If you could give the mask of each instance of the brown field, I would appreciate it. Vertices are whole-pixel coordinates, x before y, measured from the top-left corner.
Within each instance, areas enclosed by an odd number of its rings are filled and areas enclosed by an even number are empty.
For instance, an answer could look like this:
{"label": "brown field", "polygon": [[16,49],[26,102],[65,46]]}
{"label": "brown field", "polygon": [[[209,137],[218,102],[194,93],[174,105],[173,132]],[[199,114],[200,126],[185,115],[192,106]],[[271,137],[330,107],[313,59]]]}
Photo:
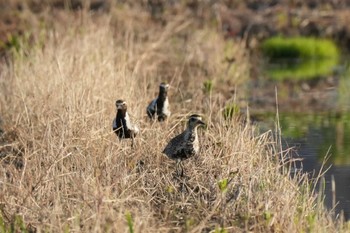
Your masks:
{"label": "brown field", "polygon": [[[231,120],[224,119],[223,110],[229,103],[235,103],[235,94],[241,92],[240,85],[249,75],[249,61],[243,46],[238,42],[226,42],[213,26],[200,26],[185,13],[176,15],[164,26],[150,21],[148,15],[129,9],[116,8],[108,14],[95,16],[83,11],[54,22],[48,27],[39,27],[35,44],[22,40],[11,61],[1,66],[0,81],[0,113],[4,132],[1,136],[0,155],[0,232],[34,231],[41,232],[350,232],[349,225],[322,206],[322,195],[317,195],[310,180],[304,175],[290,176],[290,165],[287,161],[288,151],[282,151],[279,142],[274,139],[275,132],[260,133],[255,126],[246,122],[236,114]],[[186,177],[175,176],[175,164],[161,153],[168,140],[184,128],[186,116],[197,112],[203,115],[208,127],[200,130],[201,151],[199,155],[186,161],[184,165]],[[111,128],[117,98],[127,100],[130,113],[141,129],[134,150],[130,146],[130,140],[118,141]],[[145,109],[150,100],[156,96],[160,81],[170,82],[170,102],[173,115],[164,123],[150,122],[146,117]],[[213,83],[213,89],[210,93],[203,90],[204,82],[209,80]],[[229,66],[225,61],[227,54],[234,55],[236,62]],[[142,167],[138,166],[140,159],[145,163]]]}

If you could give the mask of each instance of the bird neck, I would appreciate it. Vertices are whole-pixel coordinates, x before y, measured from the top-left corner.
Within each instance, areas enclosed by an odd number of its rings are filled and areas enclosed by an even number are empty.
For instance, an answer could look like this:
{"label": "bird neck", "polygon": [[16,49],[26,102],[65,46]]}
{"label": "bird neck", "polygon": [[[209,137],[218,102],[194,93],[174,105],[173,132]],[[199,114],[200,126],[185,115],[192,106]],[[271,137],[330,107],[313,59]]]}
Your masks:
{"label": "bird neck", "polygon": [[193,134],[197,134],[197,126],[188,125],[187,130],[188,132]]}
{"label": "bird neck", "polygon": [[197,131],[197,127],[188,127],[186,130],[185,136],[185,140],[192,142],[196,141],[197,139],[198,141]]}
{"label": "bird neck", "polygon": [[126,110],[120,109],[118,109],[117,114],[117,116],[115,117],[120,118],[125,118],[126,114]]}
{"label": "bird neck", "polygon": [[167,96],[167,92],[162,90],[160,90],[158,97],[158,99],[162,102],[164,102],[166,100]]}

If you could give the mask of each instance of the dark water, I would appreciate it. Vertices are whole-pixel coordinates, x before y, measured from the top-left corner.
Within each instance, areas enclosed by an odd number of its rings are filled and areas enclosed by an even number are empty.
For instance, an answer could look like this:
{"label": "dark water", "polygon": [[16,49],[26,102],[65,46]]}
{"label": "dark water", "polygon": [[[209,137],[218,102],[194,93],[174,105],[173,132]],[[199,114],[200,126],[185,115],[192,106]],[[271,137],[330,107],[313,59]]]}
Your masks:
{"label": "dark water", "polygon": [[[282,143],[284,148],[295,148],[291,154],[294,158],[303,159],[295,164],[295,169],[301,170],[310,174],[310,178],[314,178],[318,175],[320,171],[326,171],[324,176],[325,186],[325,203],[327,207],[331,209],[334,207],[336,215],[342,213],[346,219],[350,220],[350,128],[350,121],[347,121],[348,127],[345,127],[336,117],[332,116],[319,115],[315,116],[307,113],[298,115],[301,123],[290,118],[288,113],[283,113],[279,116],[282,132]],[[262,126],[262,130],[272,128],[276,118],[269,116],[265,116]],[[332,179],[334,180],[335,186],[335,194],[332,190]],[[303,118],[314,119],[314,121],[303,120]]]}
{"label": "dark water", "polygon": [[[319,74],[316,70],[317,76],[310,76],[303,79],[299,71],[297,79],[291,79],[293,73],[289,72],[287,77],[281,76],[270,78],[271,72],[268,66],[264,68],[268,71],[264,77],[253,80],[249,87],[254,96],[250,101],[250,108],[253,112],[253,116],[259,121],[262,129],[273,129],[276,121],[276,101],[275,97],[277,89],[279,119],[284,147],[295,147],[294,157],[301,158],[301,162],[296,163],[296,168],[313,175],[319,172],[324,163],[323,170],[329,168],[324,176],[325,184],[325,203],[328,208],[335,209],[336,214],[342,213],[346,219],[350,220],[350,67],[347,63],[341,66],[334,67],[326,74]],[[278,64],[274,64],[272,68],[275,76]],[[336,185],[332,192],[332,179]],[[279,67],[286,68],[285,62]],[[277,72],[279,75],[284,72]]]}

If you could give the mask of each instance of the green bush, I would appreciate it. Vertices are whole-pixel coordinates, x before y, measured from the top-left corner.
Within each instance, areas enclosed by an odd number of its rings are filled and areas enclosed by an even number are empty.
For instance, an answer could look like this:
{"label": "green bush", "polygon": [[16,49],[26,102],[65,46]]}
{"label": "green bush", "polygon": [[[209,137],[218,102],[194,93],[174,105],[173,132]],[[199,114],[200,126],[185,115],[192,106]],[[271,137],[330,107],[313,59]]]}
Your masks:
{"label": "green bush", "polygon": [[288,38],[277,36],[279,37],[273,37],[268,39],[263,42],[261,47],[263,54],[272,59],[282,59],[286,58],[301,59],[306,59],[335,58],[339,58],[339,51],[337,47],[333,41],[326,39],[322,39],[303,37],[298,37]]}
{"label": "green bush", "polygon": [[286,61],[284,62],[279,62],[277,66],[272,66],[267,69],[268,76],[275,80],[281,80],[293,78],[295,80],[303,80],[310,79],[321,76],[329,74],[338,63],[338,60],[329,58],[330,59],[313,59],[303,60],[302,62],[294,63],[290,63]]}
{"label": "green bush", "polygon": [[296,79],[308,79],[324,75],[328,75],[339,62],[339,50],[333,41],[326,39],[322,39],[302,37],[285,38],[283,37],[273,37],[264,41],[261,47],[263,54],[269,58],[272,63],[278,63],[279,65],[268,69],[268,74],[272,79],[279,80],[291,78]]}

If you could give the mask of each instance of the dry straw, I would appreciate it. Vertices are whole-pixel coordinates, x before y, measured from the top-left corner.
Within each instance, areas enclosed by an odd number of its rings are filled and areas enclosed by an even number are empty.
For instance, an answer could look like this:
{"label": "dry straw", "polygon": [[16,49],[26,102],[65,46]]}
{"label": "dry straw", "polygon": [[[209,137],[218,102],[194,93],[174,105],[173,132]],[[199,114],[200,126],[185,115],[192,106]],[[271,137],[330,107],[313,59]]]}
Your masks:
{"label": "dry straw", "polygon": [[[306,177],[300,174],[290,178],[288,162],[281,164],[279,158],[287,156],[287,151],[280,151],[270,132],[260,134],[254,126],[235,119],[224,119],[222,113],[226,99],[215,89],[233,83],[248,75],[247,60],[239,44],[234,45],[237,67],[234,72],[235,81],[230,80],[224,60],[225,41],[213,30],[206,27],[195,30],[196,26],[188,17],[176,17],[163,28],[158,26],[150,27],[151,23],[144,15],[125,10],[96,19],[85,16],[75,25],[69,27],[55,24],[53,29],[44,30],[45,38],[44,46],[35,46],[25,55],[18,54],[11,65],[2,67],[1,78],[1,114],[8,139],[1,147],[8,155],[1,157],[0,182],[0,218],[5,224],[0,226],[4,229],[13,223],[16,230],[22,228],[51,232],[207,232],[339,232],[347,231],[342,222],[333,220],[332,215],[323,208]],[[192,113],[201,113],[209,127],[200,131],[200,155],[183,162],[187,177],[181,178],[175,176],[175,163],[160,153],[170,138],[184,129],[186,116]],[[135,149],[131,149],[128,141],[119,142],[111,129],[112,120],[115,115],[115,100],[121,98],[128,102],[129,113],[140,124],[141,132],[136,139]],[[169,91],[173,114],[168,121],[160,124],[147,121],[145,108],[150,98],[155,96],[160,81],[169,82],[174,88]],[[202,89],[202,85],[209,78],[213,79],[215,84],[209,97]],[[11,159],[20,157],[23,161],[11,164]],[[14,139],[9,141],[11,131]]]}

